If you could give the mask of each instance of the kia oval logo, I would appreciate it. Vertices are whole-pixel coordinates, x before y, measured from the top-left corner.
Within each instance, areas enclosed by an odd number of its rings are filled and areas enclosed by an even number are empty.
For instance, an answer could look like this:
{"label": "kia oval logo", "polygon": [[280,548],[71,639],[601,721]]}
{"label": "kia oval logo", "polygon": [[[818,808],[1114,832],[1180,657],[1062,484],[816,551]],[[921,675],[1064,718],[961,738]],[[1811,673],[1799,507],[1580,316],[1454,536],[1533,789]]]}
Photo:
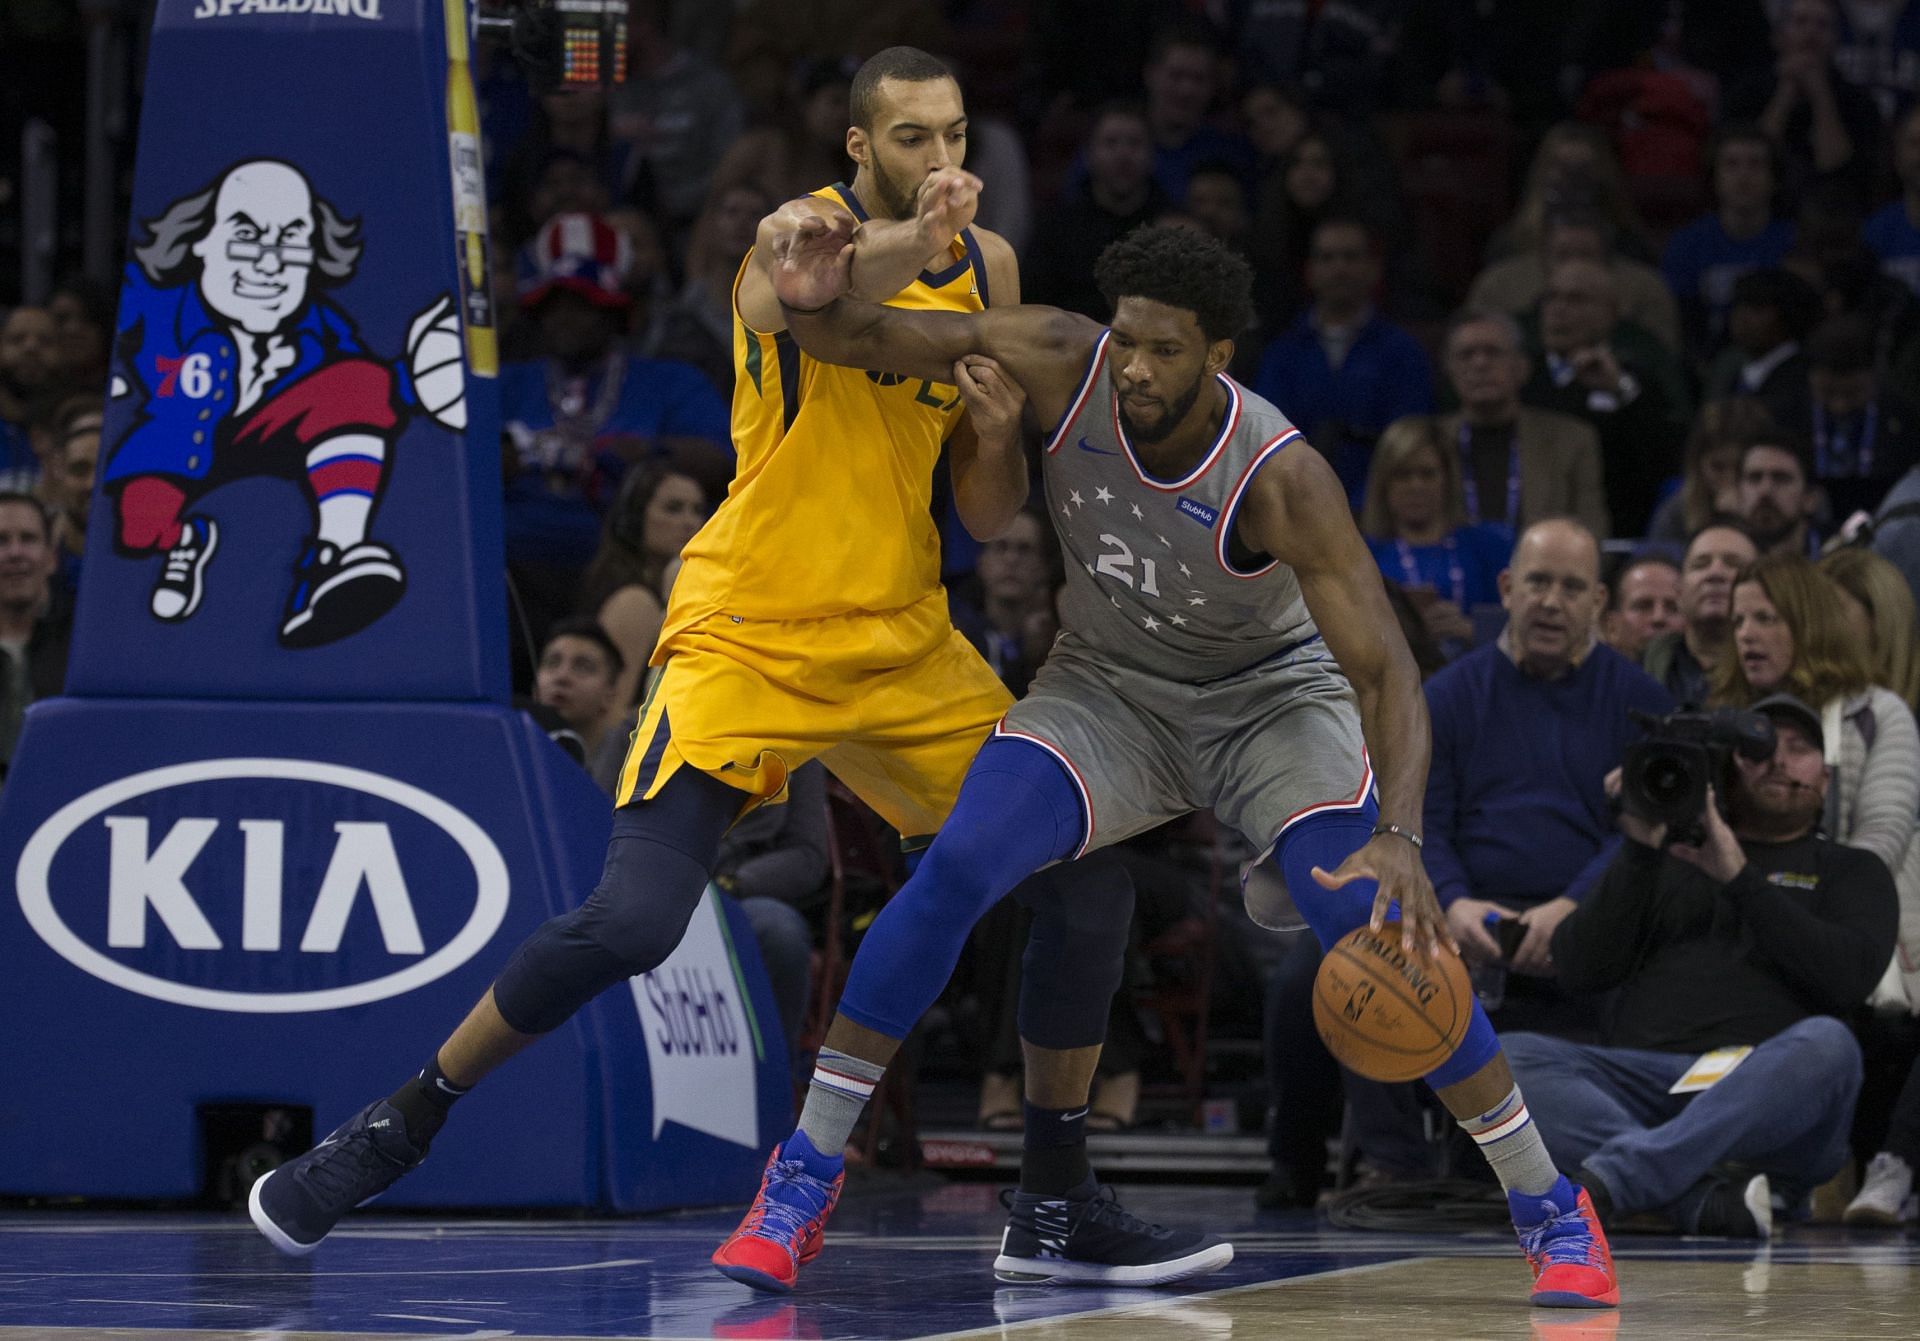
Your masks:
{"label": "kia oval logo", "polygon": [[[430,983],[463,965],[488,943],[505,918],[510,884],[504,857],[487,833],[462,811],[421,789],[368,770],[287,758],[225,758],[167,766],[106,783],[64,805],[43,822],[23,849],[15,874],[19,901],[28,923],[46,944],[75,967],[116,987],[177,1005],[228,1012],[287,1013],[333,1010],[392,998]],[[413,853],[414,880],[434,896],[416,902],[401,852]],[[75,931],[103,929],[104,950]],[[149,972],[157,960],[171,972]]]}

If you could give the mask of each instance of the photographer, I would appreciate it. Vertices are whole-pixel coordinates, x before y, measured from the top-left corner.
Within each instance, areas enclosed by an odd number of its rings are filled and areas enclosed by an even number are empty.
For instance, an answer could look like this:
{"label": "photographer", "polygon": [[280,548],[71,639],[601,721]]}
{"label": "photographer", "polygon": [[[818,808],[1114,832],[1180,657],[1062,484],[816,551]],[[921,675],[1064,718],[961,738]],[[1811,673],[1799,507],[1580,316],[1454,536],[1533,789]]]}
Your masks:
{"label": "photographer", "polygon": [[[1683,1232],[1765,1238],[1772,1220],[1771,1175],[1791,1205],[1842,1165],[1861,1072],[1859,1046],[1838,1018],[1862,1003],[1888,962],[1897,916],[1891,876],[1872,854],[1833,843],[1816,831],[1829,783],[1819,716],[1790,695],[1776,693],[1753,706],[1775,729],[1775,749],[1763,762],[1735,756],[1722,772],[1729,804],[1723,819],[1711,789],[1692,842],[1670,841],[1666,827],[1623,812],[1618,823],[1627,840],[1598,886],[1557,929],[1550,949],[1564,984],[1579,991],[1617,990],[1600,1046],[1523,1033],[1504,1037],[1511,1063],[1554,1159],[1580,1170],[1601,1217],[1659,1211]],[[1715,1082],[1705,1076],[1723,1048],[1745,1053]],[[1621,774],[1608,777],[1609,794],[1620,795]]]}

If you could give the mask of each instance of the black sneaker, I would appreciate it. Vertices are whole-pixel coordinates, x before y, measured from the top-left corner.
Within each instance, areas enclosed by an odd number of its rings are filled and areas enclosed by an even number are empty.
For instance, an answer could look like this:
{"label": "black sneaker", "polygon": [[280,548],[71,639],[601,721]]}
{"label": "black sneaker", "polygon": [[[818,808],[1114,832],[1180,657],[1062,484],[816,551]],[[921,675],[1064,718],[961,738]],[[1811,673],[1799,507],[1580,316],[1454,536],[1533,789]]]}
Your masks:
{"label": "black sneaker", "polygon": [[1119,1206],[1112,1188],[1089,1183],[1064,1198],[1047,1198],[1016,1190],[1001,1196],[1011,1213],[993,1269],[997,1279],[1010,1284],[1041,1284],[1151,1286],[1173,1283],[1216,1270],[1233,1260],[1232,1246],[1196,1232],[1167,1230],[1134,1217]]}
{"label": "black sneaker", "polygon": [[1693,1234],[1743,1239],[1765,1239],[1770,1237],[1773,1217],[1770,1183],[1766,1175],[1732,1176],[1713,1174],[1702,1180],[1704,1187],[1695,1186],[1700,1199],[1687,1230]]}
{"label": "black sneaker", "polygon": [[218,527],[210,518],[190,517],[183,521],[179,538],[168,553],[150,596],[150,611],[157,618],[170,623],[185,620],[197,610],[204,593],[204,572],[217,546]]}
{"label": "black sneaker", "polygon": [[426,1157],[409,1141],[401,1114],[383,1099],[361,1111],[306,1153],[262,1176],[252,1187],[248,1205],[252,1222],[278,1250],[301,1257],[313,1251],[345,1213],[377,1196]]}
{"label": "black sneaker", "polygon": [[391,549],[367,540],[343,550],[327,541],[312,540],[295,568],[295,582],[289,596],[280,633],[280,643],[288,648],[318,646],[341,639],[373,623],[396,604],[405,590],[405,574]]}

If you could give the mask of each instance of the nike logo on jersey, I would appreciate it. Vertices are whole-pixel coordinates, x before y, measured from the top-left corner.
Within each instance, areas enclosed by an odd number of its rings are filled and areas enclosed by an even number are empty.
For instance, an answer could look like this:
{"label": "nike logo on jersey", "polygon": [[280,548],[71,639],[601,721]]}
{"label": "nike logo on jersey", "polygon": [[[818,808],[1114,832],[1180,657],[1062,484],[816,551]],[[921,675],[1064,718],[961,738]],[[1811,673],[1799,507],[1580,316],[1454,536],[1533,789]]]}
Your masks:
{"label": "nike logo on jersey", "polygon": [[1097,447],[1091,444],[1088,438],[1084,436],[1078,440],[1077,446],[1080,450],[1096,454],[1111,455],[1119,455],[1117,451]]}

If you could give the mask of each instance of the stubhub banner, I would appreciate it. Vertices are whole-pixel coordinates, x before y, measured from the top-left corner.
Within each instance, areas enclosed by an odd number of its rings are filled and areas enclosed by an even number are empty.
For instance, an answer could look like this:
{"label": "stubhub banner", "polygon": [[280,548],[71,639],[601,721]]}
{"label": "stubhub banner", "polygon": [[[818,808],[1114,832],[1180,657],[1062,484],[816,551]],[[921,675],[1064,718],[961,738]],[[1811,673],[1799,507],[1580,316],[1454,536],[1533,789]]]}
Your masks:
{"label": "stubhub banner", "polygon": [[[0,1019],[0,1195],[190,1199],[208,1184],[200,1110],[234,1104],[311,1107],[317,1137],[416,1071],[538,925],[583,900],[599,879],[611,810],[585,773],[507,703],[498,435],[484,209],[463,0],[297,5],[160,0],[153,37],[106,423],[66,696],[32,706],[0,798]],[[674,960],[588,1008],[481,1086],[385,1204],[579,1206],[633,1210],[745,1200],[757,1183],[767,1138],[791,1117],[786,1047],[749,931],[732,901],[711,895]]]}

